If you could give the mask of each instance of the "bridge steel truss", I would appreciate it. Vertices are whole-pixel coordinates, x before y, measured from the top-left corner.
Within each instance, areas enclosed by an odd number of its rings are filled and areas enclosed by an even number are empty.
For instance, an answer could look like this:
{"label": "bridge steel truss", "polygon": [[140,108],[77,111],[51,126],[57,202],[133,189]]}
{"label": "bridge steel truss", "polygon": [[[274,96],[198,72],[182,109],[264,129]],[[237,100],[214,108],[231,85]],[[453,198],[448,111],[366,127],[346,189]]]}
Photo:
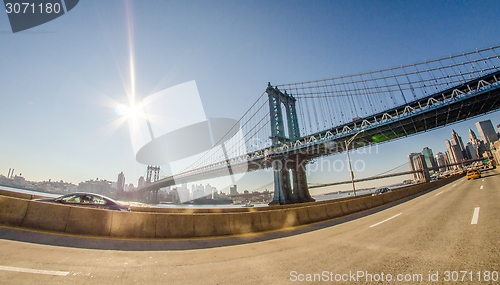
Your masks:
{"label": "bridge steel truss", "polygon": [[[398,83],[388,83],[387,92],[411,92],[411,101],[404,96],[394,107],[362,117],[354,117],[351,121],[312,133],[307,131],[301,135],[297,102],[305,97],[300,94],[290,94],[268,84],[266,91],[269,99],[269,120],[272,142],[269,146],[218,162],[199,165],[176,175],[165,178],[147,185],[139,190],[145,192],[169,186],[227,175],[228,162],[234,174],[273,167],[275,186],[273,203],[288,203],[312,201],[307,185],[305,166],[319,157],[332,155],[345,151],[343,142],[350,139],[361,130],[364,130],[351,145],[350,149],[361,148],[413,135],[468,119],[477,116],[496,111],[500,108],[500,81],[499,47],[487,49],[494,55],[482,56],[483,50],[469,53],[450,58],[453,62],[462,57],[468,60],[455,65],[447,65],[441,68],[431,66],[425,73],[440,72],[441,76],[429,77],[416,82]],[[464,66],[468,64],[479,66],[482,61],[492,63],[487,67],[468,73],[462,72],[459,65]],[[425,92],[425,96],[416,96],[418,83],[422,90],[437,89],[434,93]],[[396,76],[422,78],[416,71],[407,74],[395,75],[395,81],[399,81]],[[376,86],[368,91],[382,94],[385,87]],[[323,96],[312,91],[305,96]],[[478,53],[480,58],[469,59]],[[440,90],[439,86],[451,86]],[[457,73],[446,75],[445,71]],[[433,62],[425,62],[426,67]],[[286,122],[282,111],[286,112]],[[280,85],[283,90],[288,86]],[[347,94],[354,90],[346,90]]]}
{"label": "bridge steel truss", "polygon": [[[351,149],[371,146],[376,143],[381,143],[413,135],[432,129],[441,127],[500,109],[500,71],[498,71],[447,90],[390,110],[318,133],[303,137],[301,139],[266,148],[243,156],[233,158],[229,160],[234,173],[248,172],[273,167],[272,162],[278,160],[282,161],[299,153],[304,161],[311,161],[318,157],[332,155],[343,152],[342,142],[351,138],[361,129],[365,130],[351,145]],[[178,174],[174,177],[170,176],[149,184],[138,191],[147,192],[164,187],[200,180],[224,176],[227,172],[227,165],[225,161],[219,163],[211,164]],[[373,142],[374,136],[382,139]]]}

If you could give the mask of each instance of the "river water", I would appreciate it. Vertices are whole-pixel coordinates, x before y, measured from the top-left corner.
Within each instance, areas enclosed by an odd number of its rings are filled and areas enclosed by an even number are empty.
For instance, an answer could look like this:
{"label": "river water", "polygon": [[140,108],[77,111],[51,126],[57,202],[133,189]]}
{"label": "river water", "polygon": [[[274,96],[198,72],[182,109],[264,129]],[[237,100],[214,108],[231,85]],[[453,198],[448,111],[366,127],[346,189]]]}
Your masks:
{"label": "river water", "polygon": [[[217,205],[186,205],[164,204],[153,205],[164,208],[176,208],[197,209],[204,208],[202,209],[213,208],[240,208],[245,205],[239,204]],[[10,191],[21,193],[51,197],[58,197],[62,194],[56,194],[34,191],[16,188],[4,186],[0,186],[0,189]],[[317,201],[333,200],[350,196],[353,193],[340,192],[342,193],[322,194],[316,195],[311,196]],[[357,195],[361,195],[370,193],[374,190],[363,190],[359,191],[356,191]],[[253,205],[256,207],[267,207],[268,205],[264,203],[262,204],[257,203]],[[132,202],[133,205],[144,205],[144,204]]]}

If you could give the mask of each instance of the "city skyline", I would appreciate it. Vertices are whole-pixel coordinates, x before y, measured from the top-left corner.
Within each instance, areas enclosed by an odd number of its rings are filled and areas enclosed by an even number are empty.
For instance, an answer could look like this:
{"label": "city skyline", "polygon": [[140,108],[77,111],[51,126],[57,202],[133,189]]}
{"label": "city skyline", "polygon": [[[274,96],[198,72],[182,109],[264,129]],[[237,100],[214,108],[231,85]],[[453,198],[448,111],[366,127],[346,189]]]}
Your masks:
{"label": "city skyline", "polygon": [[[406,163],[410,162],[409,170],[414,170],[418,168],[412,168],[411,162],[415,156],[422,155],[422,163],[429,165],[435,163],[438,167],[436,155],[440,153],[446,155],[446,158],[450,163],[457,162],[452,160],[453,156],[448,157],[450,149],[446,146],[448,142],[453,141],[453,143],[460,152],[460,160],[465,159],[464,154],[467,150],[466,146],[474,138],[482,142],[471,128],[473,124],[476,128],[479,122],[488,122],[492,124],[497,123],[485,118],[489,118],[492,114],[488,114],[471,119],[464,122],[449,125],[426,133],[439,132],[442,134],[444,129],[451,129],[451,138],[445,139],[443,144],[445,148],[438,148],[438,152],[432,148],[425,145],[421,146],[422,151],[418,152],[412,152],[407,156]],[[142,185],[145,185],[145,175],[141,176],[136,179],[133,178],[129,181],[137,181],[137,185],[132,182],[127,182],[125,173],[121,171],[115,180],[101,179],[101,181],[111,181],[117,190],[121,189],[125,191],[130,191]],[[364,187],[370,188],[390,185],[400,183],[405,180],[405,176],[397,177],[366,182],[357,183]],[[173,188],[178,187],[189,189],[189,193],[193,192],[192,188],[201,185],[210,185],[210,181],[213,181],[217,179],[209,179],[207,180],[202,180],[180,185],[174,185]],[[327,187],[322,191],[313,191],[312,194],[317,195],[334,191],[343,190],[349,190],[350,186],[347,183],[344,185],[332,187]],[[272,181],[261,187],[252,187],[244,186],[246,191],[258,191],[273,190]],[[462,138],[455,129],[468,130],[468,136],[469,140],[465,145]],[[54,180],[76,185],[86,182],[99,181],[99,178],[75,182],[69,182],[61,180]],[[219,189],[215,185],[214,187],[217,191],[229,194],[233,185]],[[356,157],[357,155],[362,156],[367,154],[365,150],[359,149],[354,151],[353,155]],[[326,160],[344,155],[346,153],[341,153],[330,157],[320,158],[320,160]],[[428,156],[424,152],[429,149],[429,153],[433,158],[433,162],[429,161]],[[13,178],[17,175],[13,173],[15,169],[10,168],[8,173]],[[413,173],[413,180],[417,180],[421,177]],[[401,140],[407,140],[419,135],[402,138]],[[345,181],[345,178],[336,180],[327,182]],[[50,182],[50,179],[39,181],[32,182]],[[399,168],[407,166],[404,162]],[[377,155],[379,146],[376,145],[377,151]],[[244,180],[242,185],[247,185]],[[267,171],[255,171],[258,173]],[[268,168],[267,172],[272,171]],[[0,173],[4,178],[6,176]],[[386,144],[391,144],[391,141]],[[237,182],[236,186],[239,187]]]}
{"label": "city skyline", "polygon": [[[422,152],[413,152],[408,155],[408,159],[410,170],[414,171],[423,167],[424,163],[427,168],[440,167],[439,171],[444,171],[449,170],[447,166],[449,164],[458,163],[465,160],[476,159],[483,156],[483,153],[487,152],[493,147],[493,143],[499,139],[500,133],[495,132],[491,134],[492,124],[491,120],[483,120],[475,123],[478,132],[484,133],[483,129],[486,125],[488,129],[487,135],[483,134],[482,138],[487,138],[487,143],[482,140],[478,139],[474,131],[469,127],[469,141],[464,145],[462,138],[454,129],[452,129],[451,138],[445,140],[446,150],[444,153],[439,151],[433,156],[433,150],[426,146],[423,148]],[[419,173],[412,174],[414,181],[418,181],[421,178]]]}
{"label": "city skyline", "polygon": [[[242,2],[220,1],[210,5],[202,2],[158,2],[141,5],[127,1],[95,3],[82,2],[66,16],[28,31],[14,34],[3,32],[0,74],[4,80],[0,113],[4,122],[0,127],[4,139],[0,140],[2,174],[7,176],[9,167],[32,181],[63,180],[77,184],[92,178],[114,180],[121,171],[135,183],[140,176],[146,176],[146,165],[136,163],[127,124],[115,125],[120,118],[116,107],[128,103],[128,95],[134,93],[138,101],[157,91],[195,79],[207,118],[223,117],[238,119],[265,90],[268,81],[273,85],[362,73],[441,57],[499,44],[490,39],[500,38],[500,30],[485,28],[484,19],[499,14],[500,9],[495,1],[483,1],[478,9],[477,3],[407,3],[355,1],[347,3],[318,2]],[[371,176],[406,163],[408,152],[419,151],[426,145],[436,153],[443,150],[442,141],[454,129],[465,138],[471,121],[491,119],[496,126],[500,120],[500,114],[497,112],[424,133],[352,152],[357,178]],[[308,166],[310,184],[349,180],[345,153],[319,160]],[[258,191],[273,182],[271,172],[247,173],[241,182],[241,188]],[[4,13],[0,18],[0,31],[11,31],[7,17]],[[312,194],[333,191],[336,187],[313,190]],[[468,38],[473,33],[475,41],[457,41],[456,38]],[[88,22],[88,15],[93,15],[96,20]],[[369,183],[360,183],[361,188]]]}

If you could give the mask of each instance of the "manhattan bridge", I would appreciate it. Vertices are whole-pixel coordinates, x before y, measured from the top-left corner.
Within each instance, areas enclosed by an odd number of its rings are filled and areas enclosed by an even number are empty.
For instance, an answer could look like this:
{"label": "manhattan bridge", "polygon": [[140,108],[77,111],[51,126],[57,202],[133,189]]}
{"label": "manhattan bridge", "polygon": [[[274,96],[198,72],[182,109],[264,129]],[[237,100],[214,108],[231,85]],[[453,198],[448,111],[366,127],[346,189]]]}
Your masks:
{"label": "manhattan bridge", "polygon": [[403,66],[358,74],[305,82],[275,85],[268,83],[267,88],[226,134],[218,138],[218,145],[224,146],[225,141],[233,141],[222,153],[216,146],[180,173],[154,181],[139,189],[142,194],[168,186],[269,168],[273,168],[274,182],[274,198],[272,204],[284,204],[314,201],[309,192],[306,173],[307,164],[317,158],[332,155],[345,151],[345,141],[355,138],[349,149],[364,147],[413,135],[495,111],[500,107],[500,45],[460,54]]}

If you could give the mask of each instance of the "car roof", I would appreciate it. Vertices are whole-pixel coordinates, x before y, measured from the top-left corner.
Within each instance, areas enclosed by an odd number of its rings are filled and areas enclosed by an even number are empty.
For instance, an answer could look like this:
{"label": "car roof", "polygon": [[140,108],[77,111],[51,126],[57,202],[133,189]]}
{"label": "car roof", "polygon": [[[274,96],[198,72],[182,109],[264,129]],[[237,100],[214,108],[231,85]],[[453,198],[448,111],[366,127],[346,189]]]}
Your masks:
{"label": "car roof", "polygon": [[73,192],[64,195],[62,196],[73,195],[91,195],[99,197],[104,199],[109,200],[113,202],[117,202],[111,198],[108,197],[103,195],[94,193],[86,192]]}

